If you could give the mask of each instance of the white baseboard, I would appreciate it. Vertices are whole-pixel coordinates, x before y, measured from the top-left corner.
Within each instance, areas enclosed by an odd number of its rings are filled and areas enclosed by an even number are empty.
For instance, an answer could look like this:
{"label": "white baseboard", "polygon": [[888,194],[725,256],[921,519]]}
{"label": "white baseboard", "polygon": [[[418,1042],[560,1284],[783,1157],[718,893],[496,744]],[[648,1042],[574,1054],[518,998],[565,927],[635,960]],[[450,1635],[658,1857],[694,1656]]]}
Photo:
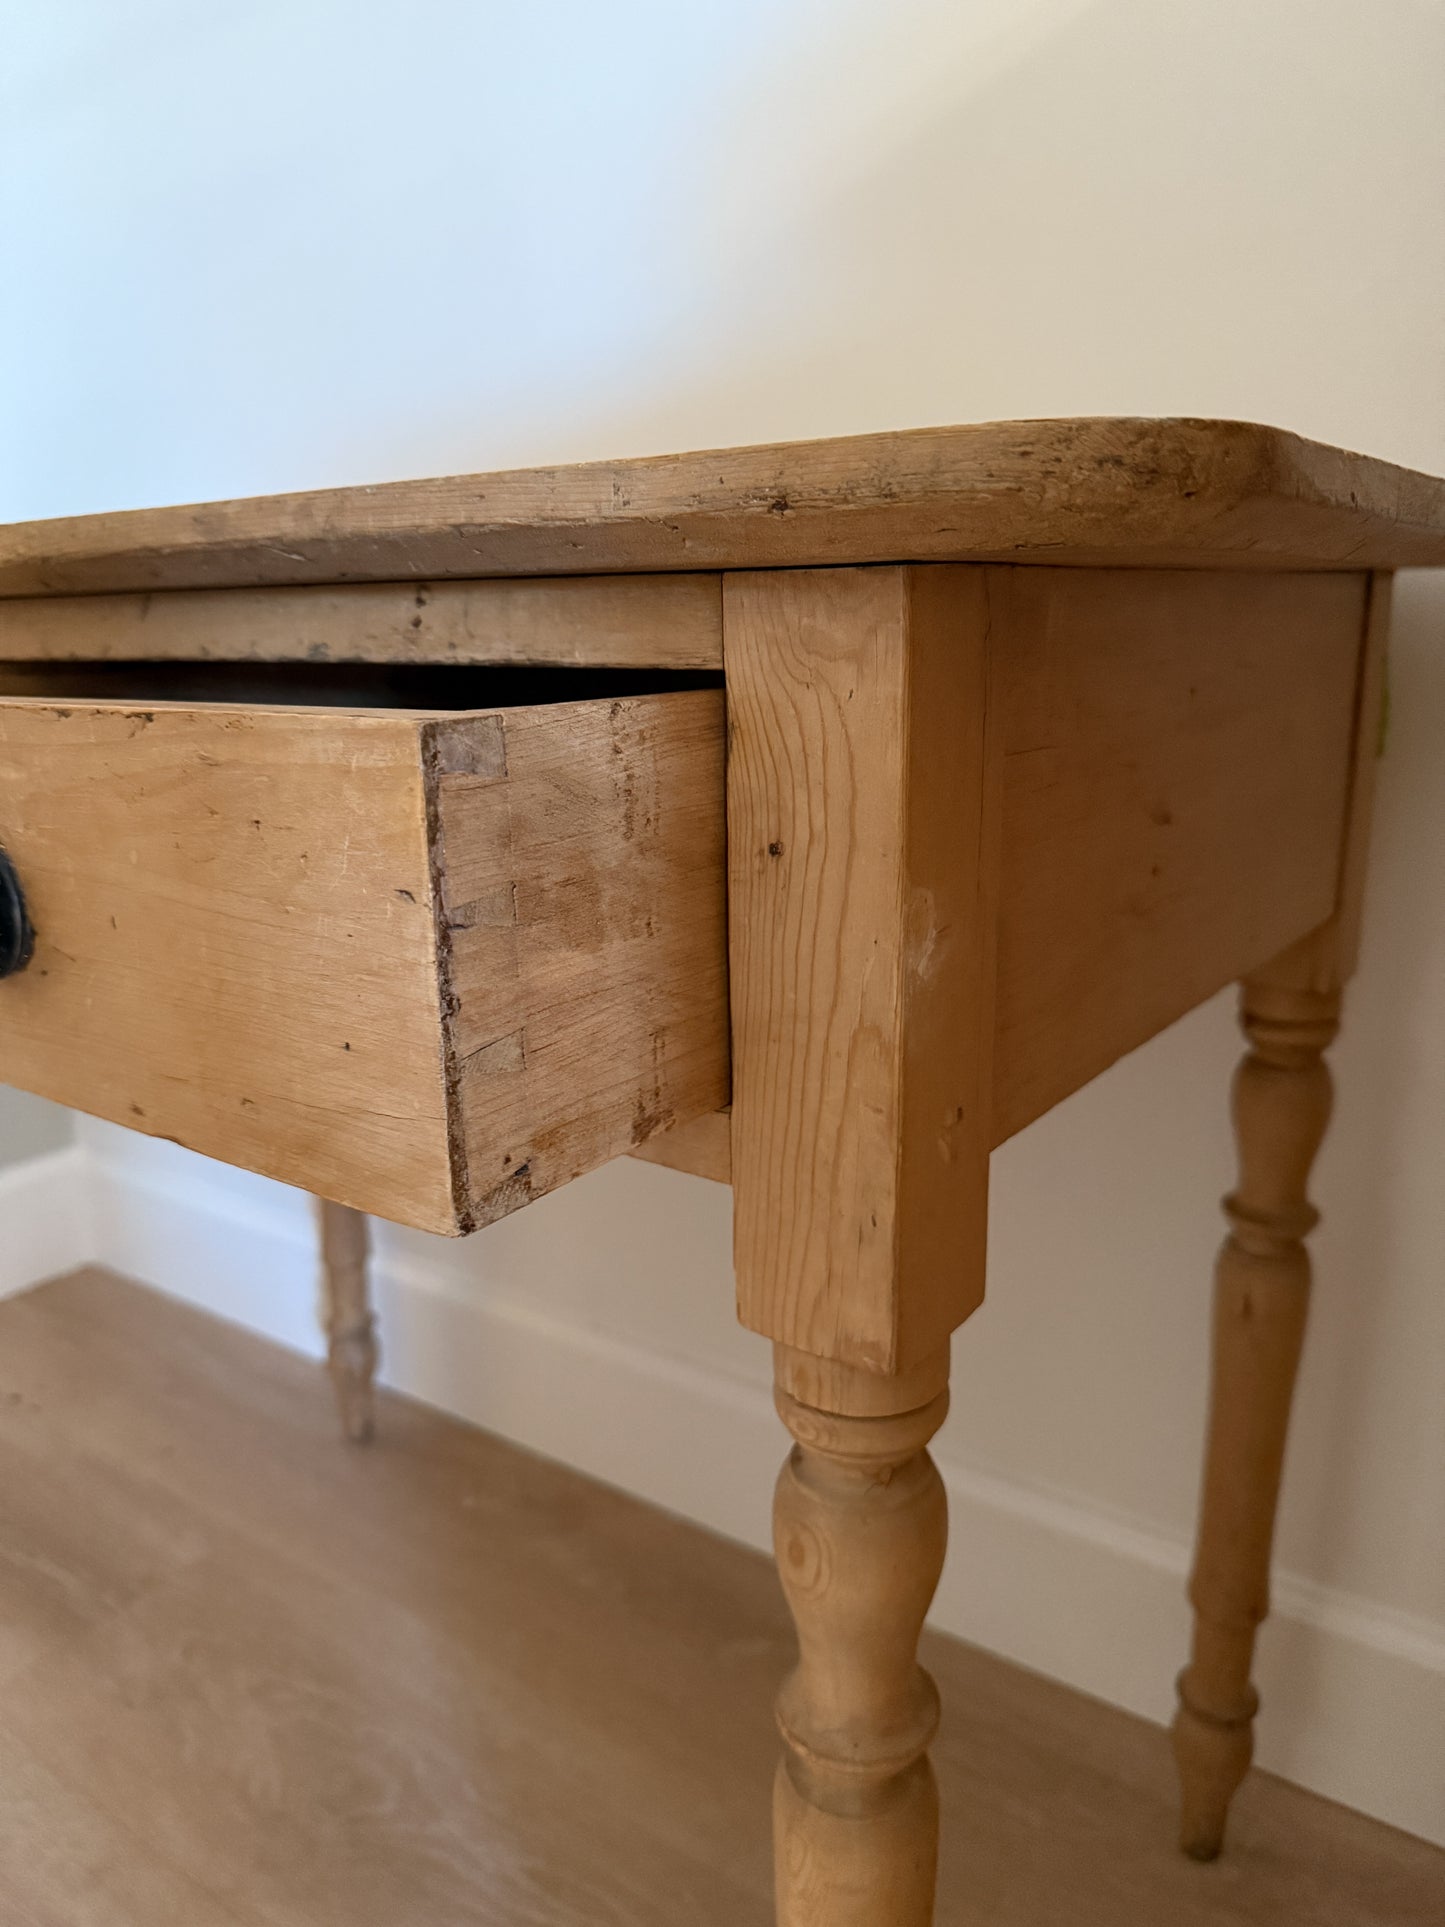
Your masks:
{"label": "white baseboard", "polygon": [[[765,1388],[479,1292],[462,1293],[446,1268],[410,1254],[378,1259],[373,1280],[383,1337],[384,1378],[398,1389],[743,1542],[766,1546],[768,1498],[780,1455],[779,1429]],[[1183,1588],[1189,1549],[1068,1495],[1041,1490],[942,1458],[951,1506],[951,1554],[933,1613],[933,1624],[1132,1712],[1166,1721],[1189,1630]],[[204,1165],[156,1146],[133,1155],[122,1138],[83,1125],[81,1146],[0,1176],[9,1219],[40,1219],[0,1265],[0,1290],[29,1263],[31,1281],[90,1257],[301,1351],[320,1354],[313,1309],[316,1256],[308,1204],[299,1194],[230,1173],[212,1182]],[[1282,1573],[1261,1643],[1258,1678],[1267,1710],[1259,1732],[1259,1763],[1309,1788],[1445,1846],[1445,1629]],[[75,1232],[75,1197],[88,1182],[91,1224]]]}
{"label": "white baseboard", "polygon": [[73,1145],[0,1169],[0,1299],[42,1281],[92,1261],[96,1256],[90,1206],[91,1161],[82,1145]]}

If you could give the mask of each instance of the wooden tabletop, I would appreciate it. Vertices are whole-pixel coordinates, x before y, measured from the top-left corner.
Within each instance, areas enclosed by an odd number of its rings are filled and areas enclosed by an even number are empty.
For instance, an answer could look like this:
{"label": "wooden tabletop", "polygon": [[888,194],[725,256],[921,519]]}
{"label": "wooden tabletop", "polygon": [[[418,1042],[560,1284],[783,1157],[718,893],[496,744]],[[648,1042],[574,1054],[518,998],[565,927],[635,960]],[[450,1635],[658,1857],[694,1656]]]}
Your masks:
{"label": "wooden tabletop", "polygon": [[1172,567],[1354,569],[1445,565],[1445,480],[1253,424],[1185,419],[1083,418],[973,425],[406,482],[17,524],[0,530],[0,596],[320,583],[953,560]]}

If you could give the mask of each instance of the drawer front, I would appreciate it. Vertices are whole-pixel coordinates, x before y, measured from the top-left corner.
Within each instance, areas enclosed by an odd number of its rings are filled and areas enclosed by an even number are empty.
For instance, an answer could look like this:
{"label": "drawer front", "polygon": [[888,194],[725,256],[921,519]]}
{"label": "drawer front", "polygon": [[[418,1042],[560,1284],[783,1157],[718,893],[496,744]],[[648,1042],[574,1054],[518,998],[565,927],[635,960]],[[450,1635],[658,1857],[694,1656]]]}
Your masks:
{"label": "drawer front", "polygon": [[437,1232],[462,1233],[727,1099],[722,692],[703,690],[456,714],[168,704],[0,701],[0,840],[20,881],[36,936],[29,966],[0,982],[0,1080],[370,1211]]}

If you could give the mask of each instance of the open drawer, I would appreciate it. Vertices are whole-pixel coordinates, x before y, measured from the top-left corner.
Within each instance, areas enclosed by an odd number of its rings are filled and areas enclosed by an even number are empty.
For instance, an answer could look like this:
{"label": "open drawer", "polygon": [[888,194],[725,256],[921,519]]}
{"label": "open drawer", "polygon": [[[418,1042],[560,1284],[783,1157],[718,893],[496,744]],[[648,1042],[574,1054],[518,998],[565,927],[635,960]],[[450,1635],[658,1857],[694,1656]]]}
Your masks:
{"label": "open drawer", "polygon": [[0,1080],[416,1227],[460,1234],[728,1099],[722,691],[699,689],[458,711],[285,706],[272,703],[0,698],[0,837],[36,933],[29,965],[0,981]]}

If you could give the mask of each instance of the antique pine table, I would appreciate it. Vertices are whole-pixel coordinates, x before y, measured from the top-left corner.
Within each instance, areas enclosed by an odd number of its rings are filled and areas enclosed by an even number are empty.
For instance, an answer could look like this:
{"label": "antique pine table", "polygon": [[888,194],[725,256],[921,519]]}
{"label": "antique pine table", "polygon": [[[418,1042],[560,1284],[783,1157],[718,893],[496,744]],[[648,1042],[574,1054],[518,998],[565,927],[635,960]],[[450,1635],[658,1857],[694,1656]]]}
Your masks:
{"label": "antique pine table", "polygon": [[1218,1273],[1213,1395],[1193,1600],[1197,1627],[1175,1729],[1187,1850],[1212,1856],[1251,1753],[1253,1635],[1265,1612],[1273,1515],[1309,1284],[1307,1174],[1331,1104],[1323,1057],[1356,954],[1391,570],[1445,564],[1445,483],[1255,426],[1203,421],[1080,420],[963,427],[78,518],[0,530],[0,1074],[9,1082],[415,1227],[464,1234],[626,1151],[733,1181],[739,1316],[775,1346],[778,1409],[795,1443],[776,1492],[776,1550],[802,1653],[781,1694],[775,1812],[778,1918],[789,1927],[921,1927],[932,1915],[938,1801],[927,1755],[939,1705],[914,1649],[945,1551],[945,1495],[926,1448],[946,1412],[950,1337],[982,1298],[989,1151],[1230,980],[1240,979],[1248,1051],[1234,1086],[1241,1169]]}

